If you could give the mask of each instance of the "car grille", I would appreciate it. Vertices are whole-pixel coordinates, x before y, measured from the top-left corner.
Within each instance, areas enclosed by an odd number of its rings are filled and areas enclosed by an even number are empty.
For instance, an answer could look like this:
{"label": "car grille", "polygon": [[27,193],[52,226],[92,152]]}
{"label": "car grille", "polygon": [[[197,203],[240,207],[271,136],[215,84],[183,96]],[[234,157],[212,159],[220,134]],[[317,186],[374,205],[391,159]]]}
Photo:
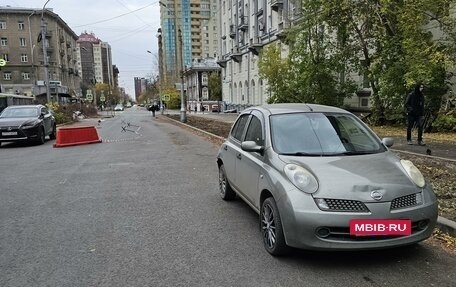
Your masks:
{"label": "car grille", "polygon": [[19,126],[12,126],[8,127],[0,127],[0,131],[17,131],[19,128]]}
{"label": "car grille", "polygon": [[369,210],[364,203],[355,200],[333,199],[324,199],[329,208],[328,212],[329,211],[333,211],[352,212],[369,212]]}
{"label": "car grille", "polygon": [[416,194],[411,194],[405,196],[399,197],[395,199],[391,202],[391,210],[399,209],[404,208],[415,206],[419,204],[416,199]]}

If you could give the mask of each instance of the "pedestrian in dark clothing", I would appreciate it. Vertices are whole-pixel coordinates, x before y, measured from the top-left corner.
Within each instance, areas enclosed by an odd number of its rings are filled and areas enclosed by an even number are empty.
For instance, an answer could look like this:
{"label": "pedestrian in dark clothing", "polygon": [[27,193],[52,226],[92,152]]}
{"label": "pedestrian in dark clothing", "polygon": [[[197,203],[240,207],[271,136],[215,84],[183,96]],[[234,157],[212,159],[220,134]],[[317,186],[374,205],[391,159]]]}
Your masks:
{"label": "pedestrian in dark clothing", "polygon": [[201,110],[204,115],[205,108],[202,104],[201,106]]}
{"label": "pedestrian in dark clothing", "polygon": [[417,125],[418,133],[417,139],[420,146],[426,146],[422,139],[424,118],[424,97],[423,93],[424,85],[420,83],[415,86],[415,90],[408,94],[406,100],[405,104],[407,115],[407,144],[411,145],[413,144],[411,134],[413,128],[415,124]]}
{"label": "pedestrian in dark clothing", "polygon": [[155,111],[157,110],[158,106],[155,104],[154,104],[150,106],[149,111],[153,112],[152,113],[152,116],[155,117]]}

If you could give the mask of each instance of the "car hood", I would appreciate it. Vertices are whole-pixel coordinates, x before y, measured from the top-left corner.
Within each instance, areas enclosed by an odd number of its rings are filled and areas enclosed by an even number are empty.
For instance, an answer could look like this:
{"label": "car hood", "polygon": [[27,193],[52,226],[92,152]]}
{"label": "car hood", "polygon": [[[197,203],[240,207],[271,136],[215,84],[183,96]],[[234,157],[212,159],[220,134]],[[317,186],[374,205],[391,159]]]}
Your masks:
{"label": "car hood", "polygon": [[25,123],[25,122],[29,122],[37,120],[38,119],[34,117],[30,117],[24,118],[26,117],[23,117],[19,118],[0,118],[0,127],[17,126],[19,126]]}
{"label": "car hood", "polygon": [[390,201],[395,198],[421,191],[410,179],[403,168],[398,157],[388,151],[386,152],[369,155],[330,157],[299,157],[279,156],[282,161],[297,164],[306,168],[315,175],[319,183],[319,190],[312,195],[317,198],[330,198],[360,200],[366,202],[380,202],[374,200],[370,194],[374,191],[380,191],[383,195],[381,202],[386,201]]}

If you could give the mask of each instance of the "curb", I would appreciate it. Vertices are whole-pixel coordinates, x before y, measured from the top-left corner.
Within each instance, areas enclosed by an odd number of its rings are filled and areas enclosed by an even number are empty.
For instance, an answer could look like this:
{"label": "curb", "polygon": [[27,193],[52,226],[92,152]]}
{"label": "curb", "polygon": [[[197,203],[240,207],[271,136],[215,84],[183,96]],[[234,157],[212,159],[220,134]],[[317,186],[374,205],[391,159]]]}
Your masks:
{"label": "curb", "polygon": [[[440,216],[439,215],[437,219],[436,228],[437,228],[446,233],[454,237],[456,237],[456,222]],[[165,115],[161,115],[160,119],[164,119],[178,124],[191,129],[195,130],[215,139],[222,141],[226,139],[222,137],[221,137],[200,129],[173,119],[173,118],[169,117]],[[398,150],[396,151],[400,152],[404,151]]]}
{"label": "curb", "polygon": [[442,231],[454,237],[456,237],[456,222],[453,221],[440,216],[439,215],[437,219],[437,223],[436,227],[440,229]]}

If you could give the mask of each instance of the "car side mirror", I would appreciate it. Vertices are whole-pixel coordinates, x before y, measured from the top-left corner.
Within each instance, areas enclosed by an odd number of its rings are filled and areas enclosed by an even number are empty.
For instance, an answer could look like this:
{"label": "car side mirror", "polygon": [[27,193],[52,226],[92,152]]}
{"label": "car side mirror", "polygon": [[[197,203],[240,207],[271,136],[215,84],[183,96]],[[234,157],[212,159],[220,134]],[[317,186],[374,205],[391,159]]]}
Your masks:
{"label": "car side mirror", "polygon": [[389,148],[389,147],[393,146],[394,142],[394,139],[390,137],[387,137],[382,139],[382,143],[387,147]]}
{"label": "car side mirror", "polygon": [[258,145],[255,141],[245,141],[241,143],[241,149],[248,152],[257,152],[261,154],[262,154],[264,150],[264,146],[262,146]]}

